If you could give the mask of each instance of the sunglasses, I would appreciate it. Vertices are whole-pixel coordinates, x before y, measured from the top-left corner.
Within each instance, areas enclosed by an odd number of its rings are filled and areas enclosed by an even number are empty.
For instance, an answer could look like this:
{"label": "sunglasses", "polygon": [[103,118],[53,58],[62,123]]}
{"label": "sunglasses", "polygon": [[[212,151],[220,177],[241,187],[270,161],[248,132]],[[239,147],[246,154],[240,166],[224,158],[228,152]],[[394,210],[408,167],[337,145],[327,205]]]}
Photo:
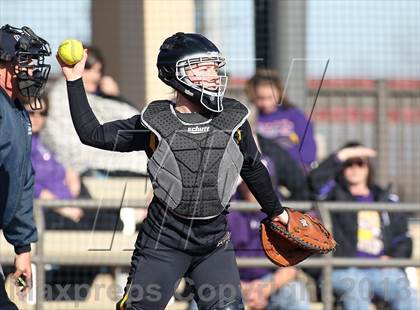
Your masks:
{"label": "sunglasses", "polygon": [[367,161],[363,159],[359,158],[355,159],[352,159],[345,161],[344,166],[346,168],[351,167],[355,165],[359,167],[363,167],[367,165]]}
{"label": "sunglasses", "polygon": [[41,115],[41,116],[45,117],[49,114],[48,113],[47,111],[35,111],[31,110],[27,112],[30,114],[28,115],[33,116],[37,114]]}

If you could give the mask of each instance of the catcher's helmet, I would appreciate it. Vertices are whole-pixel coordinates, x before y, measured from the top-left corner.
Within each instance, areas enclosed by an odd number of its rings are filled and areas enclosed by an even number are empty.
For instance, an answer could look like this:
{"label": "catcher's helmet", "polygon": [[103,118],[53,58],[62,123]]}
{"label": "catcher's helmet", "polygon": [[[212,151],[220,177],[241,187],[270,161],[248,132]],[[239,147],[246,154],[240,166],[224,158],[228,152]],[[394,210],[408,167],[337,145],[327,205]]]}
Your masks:
{"label": "catcher's helmet", "polygon": [[[4,25],[0,30],[0,63],[11,63],[14,67],[15,73],[17,77],[17,83],[19,91],[24,97],[33,98],[38,98],[42,92],[47,81],[50,70],[50,65],[44,63],[44,57],[51,55],[51,50],[48,42],[38,36],[28,27],[17,28],[9,25]],[[33,100],[30,106],[34,109],[38,109],[42,107],[37,104],[39,100]]]}
{"label": "catcher's helmet", "polygon": [[[221,54],[218,48],[209,40],[200,34],[188,33],[183,33],[179,32],[166,39],[161,46],[157,61],[159,77],[163,82],[177,90],[194,103],[202,105],[207,109],[213,112],[221,112],[223,108],[222,102],[227,82],[226,71],[224,67],[226,63],[225,59]],[[193,66],[207,63],[211,63],[217,65],[218,71],[216,86],[209,88],[204,81],[204,76],[199,76],[198,78],[202,77],[201,83],[193,82],[187,74],[187,70],[193,71]],[[220,72],[223,67],[223,73]]]}

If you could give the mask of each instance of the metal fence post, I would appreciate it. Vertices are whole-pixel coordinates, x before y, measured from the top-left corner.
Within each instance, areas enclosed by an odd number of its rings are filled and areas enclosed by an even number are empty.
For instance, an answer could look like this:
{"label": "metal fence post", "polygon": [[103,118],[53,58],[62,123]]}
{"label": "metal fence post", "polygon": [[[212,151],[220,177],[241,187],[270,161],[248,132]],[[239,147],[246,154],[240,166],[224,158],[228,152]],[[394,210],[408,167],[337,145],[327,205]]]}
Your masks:
{"label": "metal fence post", "polygon": [[39,200],[34,200],[34,213],[37,226],[38,236],[38,240],[35,253],[34,262],[36,266],[36,301],[35,310],[43,310],[44,297],[45,285],[45,277],[44,254],[44,241],[43,243],[45,226],[43,213],[42,206]]}
{"label": "metal fence post", "polygon": [[[323,276],[322,295],[323,302],[324,306],[324,310],[333,310],[333,299],[332,276],[332,270],[333,272],[332,263],[332,253],[330,253],[325,256],[325,264],[322,269]],[[332,232],[332,222],[331,217],[330,210],[322,207],[322,203],[317,202],[316,207],[319,213],[324,224],[328,230]]]}
{"label": "metal fence post", "polygon": [[270,24],[274,25],[270,32],[269,53],[269,59],[268,66],[276,70],[281,77],[285,85],[285,96],[302,108],[305,106],[306,94],[306,47],[305,42],[307,5],[306,1],[283,0],[281,1],[269,1],[269,18]]}
{"label": "metal fence post", "polygon": [[376,140],[377,160],[378,166],[376,170],[377,172],[377,179],[382,186],[387,186],[388,176],[387,172],[388,170],[388,152],[387,147],[389,143],[387,115],[388,106],[387,105],[387,95],[388,97],[386,82],[385,80],[378,80],[376,84],[377,95],[376,106],[376,124],[375,128],[376,136]]}

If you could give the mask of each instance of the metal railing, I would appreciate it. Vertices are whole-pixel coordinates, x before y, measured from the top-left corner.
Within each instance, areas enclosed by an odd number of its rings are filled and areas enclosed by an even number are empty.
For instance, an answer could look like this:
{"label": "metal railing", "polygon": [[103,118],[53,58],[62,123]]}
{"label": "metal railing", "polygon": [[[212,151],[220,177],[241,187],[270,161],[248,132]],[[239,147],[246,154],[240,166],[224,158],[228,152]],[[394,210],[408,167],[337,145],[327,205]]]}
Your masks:
{"label": "metal railing", "polygon": [[[420,178],[420,144],[418,138],[420,134],[419,118],[420,104],[420,89],[416,87],[393,86],[393,81],[379,80],[371,80],[366,86],[360,81],[352,86],[328,85],[328,81],[324,81],[322,88],[317,99],[312,119],[317,139],[317,155],[321,159],[334,152],[346,142],[356,140],[377,150],[376,164],[377,178],[382,186],[386,188],[391,182],[394,186],[393,191],[406,201],[415,202],[420,202],[419,182]],[[311,111],[320,81],[308,84],[306,102],[294,102],[309,115]],[[230,84],[226,94],[252,106],[248,101],[244,89],[244,83],[239,81],[235,85]]]}
{"label": "metal railing", "polygon": [[[44,201],[36,200],[34,209],[35,217],[37,223],[39,240],[33,254],[32,259],[33,263],[37,266],[36,271],[36,304],[35,309],[39,310],[43,309],[44,299],[45,273],[45,264],[72,265],[89,265],[128,266],[131,262],[123,255],[114,257],[110,260],[106,260],[100,259],[92,261],[88,261],[82,256],[78,258],[72,257],[46,256],[44,252],[44,238],[45,226],[43,212],[43,208],[51,208],[67,206],[74,206],[88,208],[118,209],[121,202],[114,200],[103,201],[89,200],[66,200]],[[346,267],[350,266],[361,267],[420,267],[420,260],[413,259],[400,259],[378,260],[355,258],[336,258],[330,255],[325,255],[324,257],[309,258],[298,265],[300,267],[321,268],[323,275],[322,299],[324,305],[324,309],[329,310],[333,309],[333,292],[331,280],[332,271],[333,267]],[[380,203],[362,204],[358,203],[320,202],[313,204],[310,202],[288,202],[287,206],[297,210],[306,211],[311,209],[315,206],[327,228],[331,230],[331,222],[330,211],[352,211],[373,210],[395,212],[418,212],[420,209],[420,205],[413,203]],[[239,267],[275,267],[268,259],[260,257],[256,258],[245,258],[241,257],[236,259]],[[231,203],[230,209],[245,212],[254,212],[260,210],[258,204],[239,202]],[[124,201],[124,208],[146,208],[147,203],[146,199],[142,201]],[[5,263],[12,263],[12,256],[2,261]]]}
{"label": "metal railing", "polygon": [[[324,138],[325,148],[325,156],[336,150],[349,140],[358,140],[366,145],[375,148],[377,152],[376,163],[377,180],[380,180],[382,186],[387,186],[391,183],[396,186],[392,189],[405,201],[420,202],[419,182],[420,172],[420,156],[418,138],[420,131],[418,123],[420,92],[418,88],[413,87],[405,89],[400,85],[398,88],[392,85],[392,81],[378,80],[372,82],[370,86],[365,88],[358,86],[352,88],[339,86],[333,87],[324,85],[319,95],[312,120],[316,128],[316,132]],[[317,92],[317,87],[309,87],[305,111],[309,112],[312,107],[314,97]],[[327,119],[322,119],[322,115],[327,115]]]}

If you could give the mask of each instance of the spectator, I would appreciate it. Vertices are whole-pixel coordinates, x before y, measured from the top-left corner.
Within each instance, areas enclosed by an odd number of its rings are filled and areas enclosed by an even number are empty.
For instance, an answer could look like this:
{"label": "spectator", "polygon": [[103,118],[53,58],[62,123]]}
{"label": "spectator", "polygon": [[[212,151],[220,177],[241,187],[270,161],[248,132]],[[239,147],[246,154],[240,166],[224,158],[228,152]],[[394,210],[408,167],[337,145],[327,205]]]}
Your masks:
{"label": "spectator", "polygon": [[[294,267],[288,267],[275,269],[265,268],[243,268],[239,270],[244,300],[251,309],[276,309],[280,310],[289,309],[297,310],[302,309],[310,309],[309,298],[309,294],[304,282],[298,278],[299,270]],[[235,249],[236,256],[243,257],[252,257],[265,256],[261,246],[259,228],[260,222],[265,216],[259,212],[253,213],[243,213],[235,211],[231,211],[228,217],[229,226],[232,233],[232,239]],[[256,202],[256,200],[245,184],[241,183],[239,187],[239,194],[247,201],[252,202]]]}
{"label": "spectator", "polygon": [[[251,309],[309,309],[309,294],[303,281],[298,279],[299,269],[292,267],[287,268],[279,268],[274,270],[270,268],[244,268],[239,270],[244,299]],[[307,198],[307,190],[304,182],[305,178],[298,166],[286,151],[269,139],[258,137],[258,143],[263,152],[261,160],[267,168],[273,184],[284,186],[290,191],[290,199],[296,200]],[[228,216],[229,227],[232,233],[232,240],[234,244],[236,257],[266,257],[261,247],[259,231],[259,223],[265,216],[259,213],[243,213],[232,210]],[[243,201],[258,203],[245,183],[241,182],[238,187],[236,198]],[[282,194],[278,192],[279,197]]]}
{"label": "spectator", "polygon": [[273,139],[291,155],[305,171],[309,170],[311,166],[316,160],[316,144],[314,138],[312,125],[309,123],[303,112],[291,103],[286,96],[279,78],[273,70],[260,70],[247,82],[246,89],[249,100],[256,106],[257,110],[256,128],[258,134],[266,138]]}
{"label": "spectator", "polygon": [[[71,120],[66,87],[64,79],[59,79],[50,90],[50,105],[48,121],[41,135],[46,146],[56,154],[58,160],[67,168],[71,167],[81,175],[91,174],[102,177],[108,173],[122,176],[131,175],[146,174],[146,166],[147,158],[144,152],[136,152],[120,154],[117,161],[114,152],[106,152],[82,144],[78,138]],[[98,49],[91,47],[83,76],[83,82],[92,109],[101,122],[129,118],[139,112],[121,98],[118,86],[111,78],[103,76],[104,60]]]}
{"label": "spectator", "polygon": [[[257,310],[263,309],[272,310],[297,310],[310,309],[310,304],[309,293],[303,280],[299,279],[300,272],[296,267],[274,268],[243,268],[239,269],[243,298],[248,308],[246,309]],[[236,257],[266,257],[261,246],[259,227],[261,220],[266,216],[260,212],[244,213],[236,211],[231,211],[228,215],[228,221]],[[256,202],[256,200],[243,181],[238,187],[239,195],[249,202]],[[193,300],[189,310],[197,310],[197,305]]]}
{"label": "spectator", "polygon": [[[31,110],[29,103],[24,104],[29,114],[32,124],[32,131],[33,135],[32,142],[31,159],[35,172],[35,186],[34,197],[40,199],[46,200],[63,199],[71,199],[78,198],[81,192],[82,187],[79,175],[74,171],[70,169],[65,169],[52,152],[43,143],[40,135],[48,118],[49,104],[48,97],[45,95],[40,99],[44,107],[40,110]],[[113,230],[115,227],[115,221],[118,221],[116,229],[121,230],[122,223],[118,218],[118,211],[114,210],[102,210],[97,214],[97,209],[92,209],[84,210],[79,207],[58,207],[60,208],[47,209],[44,213],[46,225],[46,229],[89,230]]]}
{"label": "spectator", "polygon": [[[40,98],[42,105],[42,109],[38,110],[31,110],[29,102],[24,105],[29,113],[32,125],[32,142],[31,159],[35,172],[35,186],[34,197],[40,199],[46,200],[61,199],[71,199],[79,197],[81,186],[80,179],[77,173],[68,169],[66,170],[57,160],[54,155],[42,142],[40,138],[40,134],[45,124],[48,113],[48,100],[45,95]],[[53,209],[53,211],[66,219],[65,221],[79,222],[83,215],[83,209],[76,207],[62,207]],[[57,221],[46,220],[47,226],[52,225],[58,225]],[[50,212],[45,213],[50,215]],[[54,217],[57,219],[60,217]]]}
{"label": "spectator", "polygon": [[[385,211],[366,211],[356,212],[340,212],[332,213],[333,232],[338,245],[335,255],[343,257],[359,257],[377,259],[385,259],[397,257],[410,257],[412,250],[412,240],[407,234],[407,219],[405,214]],[[396,202],[398,197],[379,187],[374,181],[374,172],[370,159],[376,156],[375,151],[356,142],[352,142],[347,144],[336,153],[331,155],[309,174],[310,185],[318,199],[330,201],[352,201],[361,203],[384,202]],[[351,268],[338,268],[333,271],[332,278],[333,288],[340,298],[347,310],[356,309],[360,310],[369,309],[370,303],[373,296],[390,303],[394,309],[419,309],[417,293],[409,284],[408,280],[403,270],[396,268]]]}
{"label": "spectator", "polygon": [[110,76],[104,75],[106,63],[102,53],[97,47],[93,46],[86,47],[89,51],[89,55],[86,64],[85,70],[83,76],[83,80],[86,92],[100,96],[106,98],[113,99],[118,101],[125,102],[131,105],[125,98],[121,97],[120,89],[116,81]]}
{"label": "spectator", "polygon": [[[271,176],[273,185],[277,189],[282,189],[277,193],[280,195],[282,200],[286,199],[288,200],[301,201],[309,199],[309,191],[305,175],[300,168],[298,163],[294,161],[294,160],[287,151],[270,139],[268,139],[258,135],[256,140],[261,150],[262,156],[262,160],[265,164]],[[247,186],[243,183],[244,186]]]}
{"label": "spectator", "polygon": [[[247,268],[239,269],[244,300],[251,309],[275,309],[280,310],[289,309],[293,310],[310,309],[309,294],[303,281],[298,278],[299,270],[293,267],[276,269],[268,268]],[[288,153],[272,141],[259,136],[257,141],[262,150],[267,150],[270,155],[262,154],[261,160],[266,167],[274,185],[284,185],[291,194],[290,198],[296,200],[300,198],[307,198],[307,190],[303,173]],[[243,213],[231,210],[228,216],[228,222],[235,251],[235,255],[241,257],[266,257],[261,247],[259,225],[264,216],[261,212],[249,213]],[[257,201],[245,183],[241,181],[234,199],[257,203]],[[275,153],[280,154],[281,162],[272,161],[272,157]],[[192,300],[190,310],[197,309],[196,303]],[[283,176],[278,179],[277,174]],[[291,181],[286,178],[292,176]],[[282,195],[277,191],[278,196]]]}
{"label": "spectator", "polygon": [[[32,125],[32,143],[31,158],[35,173],[35,186],[34,197],[40,199],[46,200],[63,199],[73,199],[78,197],[81,191],[81,183],[78,174],[74,171],[64,168],[57,160],[54,155],[42,142],[40,136],[48,117],[49,102],[47,95],[44,94],[40,99],[42,104],[42,110],[31,110],[29,102],[24,105],[29,114]],[[60,208],[46,209],[44,213],[45,219],[45,224],[47,229],[71,230],[91,230],[94,226],[95,216],[97,217],[95,230],[114,229],[117,212],[110,210],[103,211],[97,215],[95,209],[85,210],[79,207],[58,207]],[[47,265],[46,281],[54,290],[51,295],[52,299],[59,298],[60,293],[57,289],[56,285],[64,286],[69,285],[68,292],[72,299],[75,299],[77,295],[74,290],[77,284],[90,285],[97,274],[101,272],[111,272],[106,268],[101,268],[93,266],[86,267],[74,266],[69,266]],[[67,275],[72,274],[71,280]],[[121,229],[121,224],[116,229]],[[112,220],[108,220],[111,216]]]}

